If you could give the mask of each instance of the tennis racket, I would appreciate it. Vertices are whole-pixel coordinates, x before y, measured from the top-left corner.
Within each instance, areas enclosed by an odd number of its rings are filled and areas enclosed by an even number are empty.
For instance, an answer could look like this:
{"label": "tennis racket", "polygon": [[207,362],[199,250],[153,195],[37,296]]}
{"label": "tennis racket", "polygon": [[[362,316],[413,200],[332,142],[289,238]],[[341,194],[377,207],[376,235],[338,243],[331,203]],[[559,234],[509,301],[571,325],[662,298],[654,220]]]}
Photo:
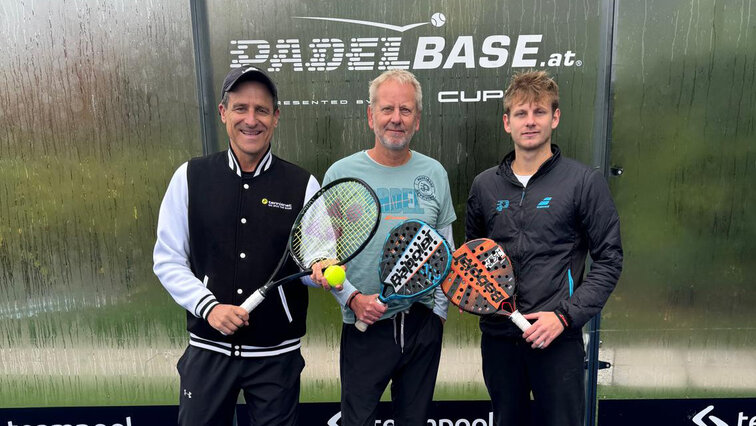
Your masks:
{"label": "tennis racket", "polygon": [[[418,298],[437,287],[448,273],[451,261],[451,249],[445,239],[434,229],[427,224],[419,220],[407,220],[394,227],[390,232],[385,241],[379,266],[379,275],[382,286],[377,302],[385,304],[394,299]],[[357,319],[354,326],[359,330],[364,332],[369,325]]]}
{"label": "tennis racket", "polygon": [[523,331],[527,330],[531,325],[516,308],[515,301],[516,284],[510,260],[499,245],[490,239],[476,239],[465,243],[454,252],[451,267],[451,271],[441,285],[444,292],[450,302],[465,311],[478,315],[506,315]]}
{"label": "tennis racket", "polygon": [[[380,205],[376,194],[364,181],[354,178],[344,178],[333,181],[319,190],[303,207],[293,224],[285,252],[268,281],[244,301],[241,306],[248,312],[254,310],[266,297],[269,291],[286,282],[311,274],[310,265],[321,260],[332,260],[334,265],[345,264],[361,251],[376,232],[380,217]],[[274,281],[273,280],[290,255],[302,271]]]}

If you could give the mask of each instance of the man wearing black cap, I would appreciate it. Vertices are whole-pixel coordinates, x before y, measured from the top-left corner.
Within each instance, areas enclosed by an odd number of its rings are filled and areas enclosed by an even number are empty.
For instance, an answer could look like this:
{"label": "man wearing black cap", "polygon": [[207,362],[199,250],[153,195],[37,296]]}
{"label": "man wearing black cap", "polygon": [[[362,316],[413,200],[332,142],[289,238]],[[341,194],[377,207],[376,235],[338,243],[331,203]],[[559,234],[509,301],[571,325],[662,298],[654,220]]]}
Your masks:
{"label": "man wearing black cap", "polygon": [[[280,286],[277,295],[270,296],[250,314],[238,306],[269,278],[286,246],[290,229],[303,204],[319,189],[319,184],[309,172],[271,154],[271,140],[279,119],[276,85],[264,72],[255,68],[236,68],[229,72],[223,83],[219,112],[229,137],[229,150],[190,160],[179,167],[169,185],[160,209],[154,257],[154,272],[177,303],[186,309],[189,345],[177,364],[181,380],[179,425],[231,425],[239,392],[243,389],[252,425],[293,425],[297,423],[300,375],[305,363],[300,353],[301,338],[304,334],[308,299],[306,286],[298,285]],[[280,270],[280,277],[299,271],[297,266],[291,261]]]}

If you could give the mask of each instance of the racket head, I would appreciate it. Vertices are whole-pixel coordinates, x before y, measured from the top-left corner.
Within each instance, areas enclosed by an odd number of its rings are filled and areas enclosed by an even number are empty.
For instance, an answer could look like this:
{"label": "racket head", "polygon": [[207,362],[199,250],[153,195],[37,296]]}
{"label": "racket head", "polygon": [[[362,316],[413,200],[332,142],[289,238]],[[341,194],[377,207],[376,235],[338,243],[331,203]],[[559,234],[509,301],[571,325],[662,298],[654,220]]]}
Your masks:
{"label": "racket head", "polygon": [[311,265],[317,261],[325,259],[333,259],[337,265],[345,264],[360,252],[374,236],[380,221],[380,203],[375,193],[369,185],[360,179],[354,178],[342,178],[329,183],[320,189],[303,207],[295,221],[289,237],[288,250],[296,264],[303,270],[309,270]]}
{"label": "racket head", "polygon": [[451,264],[451,271],[441,285],[444,293],[452,304],[467,312],[479,315],[514,312],[514,295],[516,286],[511,262],[501,247],[491,239],[477,239],[469,241],[461,246],[454,252]]}
{"label": "racket head", "polygon": [[382,255],[379,265],[379,278],[382,284],[381,299],[387,301],[392,299],[411,298],[418,297],[432,290],[441,283],[448,273],[451,265],[451,250],[447,241],[433,228],[423,221],[412,219],[403,222],[391,229],[383,246]]}

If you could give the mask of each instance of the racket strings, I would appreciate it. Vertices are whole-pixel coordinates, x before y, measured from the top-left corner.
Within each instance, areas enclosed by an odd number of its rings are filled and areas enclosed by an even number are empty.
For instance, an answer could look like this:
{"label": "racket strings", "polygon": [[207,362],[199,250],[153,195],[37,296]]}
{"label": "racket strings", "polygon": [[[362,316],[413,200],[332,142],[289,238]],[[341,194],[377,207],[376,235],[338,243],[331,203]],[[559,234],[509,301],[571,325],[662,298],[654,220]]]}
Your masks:
{"label": "racket strings", "polygon": [[[381,263],[381,279],[385,280],[389,274],[406,253],[413,255],[422,260],[419,269],[410,272],[410,276],[404,282],[397,285],[387,286],[385,290],[389,294],[396,294],[406,296],[417,294],[438,283],[446,273],[449,262],[450,254],[442,237],[428,227],[423,228],[421,224],[414,222],[405,224],[390,235],[384,248],[384,257]],[[434,237],[440,239],[439,243],[430,247],[421,247],[420,240],[432,232]]]}
{"label": "racket strings", "polygon": [[379,214],[377,203],[371,191],[359,182],[346,181],[328,188],[308,202],[299,217],[299,221],[292,233],[290,243],[292,255],[302,268],[307,268],[318,259],[333,259],[340,263],[347,259],[361,247],[371,236]]}

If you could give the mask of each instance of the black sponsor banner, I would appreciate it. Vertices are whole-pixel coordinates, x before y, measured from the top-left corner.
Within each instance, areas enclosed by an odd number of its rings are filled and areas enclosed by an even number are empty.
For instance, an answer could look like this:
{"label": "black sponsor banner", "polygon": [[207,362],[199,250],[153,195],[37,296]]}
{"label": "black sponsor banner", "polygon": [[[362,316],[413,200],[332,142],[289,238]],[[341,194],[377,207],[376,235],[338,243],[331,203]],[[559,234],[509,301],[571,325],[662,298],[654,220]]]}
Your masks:
{"label": "black sponsor banner", "polygon": [[[144,426],[176,424],[178,406],[138,406],[134,407],[82,407],[0,409],[0,426],[44,426],[59,425],[82,426]],[[434,403],[432,412],[427,424],[431,426],[493,426],[492,415],[490,411],[490,401],[441,401]],[[302,403],[300,417],[307,420],[301,424],[317,426],[341,426],[341,420],[339,403]],[[379,403],[377,426],[394,426],[394,421],[390,418],[391,408],[389,403]],[[244,405],[237,405],[238,426],[250,426]]]}
{"label": "black sponsor banner", "polygon": [[599,400],[598,424],[616,426],[712,426],[756,426],[756,399],[750,398],[740,399],[669,399],[647,400]]}
{"label": "black sponsor banner", "polygon": [[[493,417],[491,411],[491,405],[489,401],[438,401],[433,403],[432,409],[427,424],[429,426],[493,426]],[[340,408],[338,403],[319,403],[317,404],[302,404],[301,417],[308,420],[306,424],[330,426],[341,426]],[[391,417],[391,404],[383,401],[379,405],[375,426],[395,426],[395,422]]]}
{"label": "black sponsor banner", "polygon": [[58,425],[83,426],[125,426],[148,425],[168,425],[176,423],[178,406],[141,406],[131,407],[125,406],[123,407],[72,407],[0,409],[0,426],[36,426],[43,425],[47,426]]}
{"label": "black sponsor banner", "polygon": [[[602,426],[737,426],[756,426],[756,399],[745,398],[741,399],[666,399],[644,400],[599,400],[598,424]],[[0,409],[0,426],[44,426],[59,425],[82,426],[143,426],[176,424],[178,406],[137,406],[133,407],[80,407]],[[427,422],[427,426],[494,426],[489,401],[434,401],[432,412]],[[300,418],[307,419],[305,424],[316,426],[341,426],[339,403],[305,403],[301,405]],[[389,403],[380,403],[375,426],[394,426]],[[244,405],[238,405],[238,426],[250,426]]]}

